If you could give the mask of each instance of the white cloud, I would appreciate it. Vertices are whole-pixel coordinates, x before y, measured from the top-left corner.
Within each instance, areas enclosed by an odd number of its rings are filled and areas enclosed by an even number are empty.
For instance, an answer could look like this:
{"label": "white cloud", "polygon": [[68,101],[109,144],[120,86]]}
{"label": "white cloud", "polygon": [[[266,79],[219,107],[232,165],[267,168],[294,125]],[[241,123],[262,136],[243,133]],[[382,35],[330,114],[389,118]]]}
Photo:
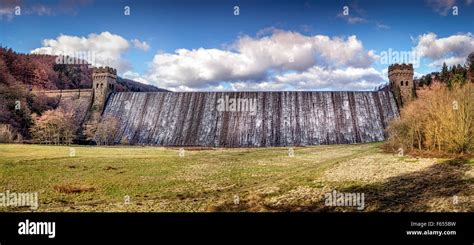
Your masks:
{"label": "white cloud", "polygon": [[369,68],[355,68],[351,67],[343,69],[325,69],[315,66],[302,73],[292,73],[283,75],[279,75],[275,77],[276,82],[280,84],[290,84],[297,90],[313,90],[316,88],[326,90],[369,90],[384,82],[383,74],[371,67]]}
{"label": "white cloud", "polygon": [[[226,49],[210,49],[200,48],[191,50],[185,49],[179,49],[172,53],[159,53],[155,55],[146,79],[166,88],[177,90],[179,86],[191,89],[213,88],[218,87],[224,82],[229,83],[236,88],[251,87],[258,83],[257,87],[261,89],[273,88],[275,82],[274,77],[290,71],[303,72],[314,66],[326,70],[348,67],[359,68],[367,68],[375,61],[376,57],[372,51],[365,50],[361,41],[355,36],[350,36],[346,38],[319,35],[311,36],[306,36],[296,32],[275,30],[269,35],[255,38],[247,36],[240,37]],[[317,86],[310,89],[318,89]]]}
{"label": "white cloud", "polygon": [[440,66],[445,61],[447,65],[464,64],[466,58],[470,52],[474,51],[474,37],[471,33],[463,34],[458,34],[443,38],[438,38],[436,34],[432,33],[428,33],[419,36],[417,45],[414,49],[423,57],[429,58],[432,62],[429,66]]}
{"label": "white cloud", "polygon": [[369,68],[355,68],[351,67],[339,69],[328,69],[316,66],[314,66],[302,72],[290,72],[272,77],[268,80],[257,82],[247,82],[239,81],[226,84],[227,86],[220,85],[206,88],[203,90],[216,91],[269,91],[320,90],[356,91],[367,90],[371,90],[377,86],[386,82],[386,78],[387,74],[386,69],[380,72],[371,67]]}
{"label": "white cloud", "polygon": [[137,39],[135,39],[131,40],[131,41],[134,47],[140,49],[144,51],[148,51],[150,49],[150,45],[146,42],[144,41],[142,42]]}
{"label": "white cloud", "polygon": [[95,66],[111,66],[115,68],[119,71],[123,71],[128,69],[130,65],[126,60],[122,58],[123,53],[127,51],[130,45],[127,40],[120,36],[107,32],[103,32],[99,34],[92,33],[85,37],[71,36],[62,34],[55,39],[43,39],[43,47],[31,50],[31,53],[39,54],[60,55],[66,55],[76,57],[84,57],[90,63]]}

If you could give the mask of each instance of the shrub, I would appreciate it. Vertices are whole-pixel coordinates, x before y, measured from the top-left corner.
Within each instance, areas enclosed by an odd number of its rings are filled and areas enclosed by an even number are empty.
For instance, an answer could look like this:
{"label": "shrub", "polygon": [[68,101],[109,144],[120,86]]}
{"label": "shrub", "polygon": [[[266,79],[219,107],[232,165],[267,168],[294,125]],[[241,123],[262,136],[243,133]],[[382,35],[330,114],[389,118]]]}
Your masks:
{"label": "shrub", "polygon": [[473,121],[474,109],[474,93],[472,84],[465,84],[464,86],[460,84],[454,85],[451,89],[439,84],[434,84],[433,86],[418,91],[418,99],[410,103],[401,109],[401,117],[391,122],[387,130],[389,136],[386,145],[390,149],[395,150],[402,148],[409,152],[414,150],[435,152],[449,154],[469,154],[473,152],[474,148],[474,125]]}
{"label": "shrub", "polygon": [[75,136],[77,129],[75,122],[73,113],[70,113],[60,109],[55,110],[49,110],[45,112],[40,116],[36,117],[34,126],[30,129],[34,139],[37,143],[54,144],[71,144]]}
{"label": "shrub", "polygon": [[11,125],[7,124],[0,124],[0,143],[9,143],[13,142],[15,133]]}

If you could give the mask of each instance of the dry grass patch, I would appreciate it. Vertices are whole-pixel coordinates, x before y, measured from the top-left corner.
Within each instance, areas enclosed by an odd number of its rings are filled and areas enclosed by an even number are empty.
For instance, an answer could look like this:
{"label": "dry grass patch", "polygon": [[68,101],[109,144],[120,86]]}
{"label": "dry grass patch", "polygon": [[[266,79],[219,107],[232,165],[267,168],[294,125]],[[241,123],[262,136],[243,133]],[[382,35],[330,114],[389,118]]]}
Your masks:
{"label": "dry grass patch", "polygon": [[72,194],[73,193],[92,192],[96,190],[94,186],[83,184],[64,184],[62,185],[57,185],[53,187],[54,190],[60,193]]}
{"label": "dry grass patch", "polygon": [[431,166],[437,163],[438,159],[422,158],[410,158],[393,156],[388,158],[386,154],[375,154],[371,155],[349,160],[338,164],[325,171],[321,180],[333,182],[346,182],[359,181],[367,183],[373,183],[383,181],[391,177],[392,177],[421,170]]}

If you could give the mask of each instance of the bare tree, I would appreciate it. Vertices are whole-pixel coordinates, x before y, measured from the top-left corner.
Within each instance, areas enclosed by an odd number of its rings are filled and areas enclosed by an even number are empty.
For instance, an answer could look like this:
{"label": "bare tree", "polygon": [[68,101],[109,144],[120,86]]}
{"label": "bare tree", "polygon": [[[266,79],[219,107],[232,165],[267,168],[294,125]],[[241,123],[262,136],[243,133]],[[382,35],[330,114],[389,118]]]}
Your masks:
{"label": "bare tree", "polygon": [[110,116],[106,116],[108,117],[104,117],[98,125],[95,135],[95,140],[98,145],[108,145],[115,144],[115,140],[119,130],[119,121],[117,118]]}
{"label": "bare tree", "polygon": [[32,134],[35,141],[42,144],[71,144],[75,136],[75,132],[77,131],[77,127],[74,119],[74,115],[61,109],[51,110],[45,112],[40,116],[35,118],[35,122],[34,126],[30,130]]}

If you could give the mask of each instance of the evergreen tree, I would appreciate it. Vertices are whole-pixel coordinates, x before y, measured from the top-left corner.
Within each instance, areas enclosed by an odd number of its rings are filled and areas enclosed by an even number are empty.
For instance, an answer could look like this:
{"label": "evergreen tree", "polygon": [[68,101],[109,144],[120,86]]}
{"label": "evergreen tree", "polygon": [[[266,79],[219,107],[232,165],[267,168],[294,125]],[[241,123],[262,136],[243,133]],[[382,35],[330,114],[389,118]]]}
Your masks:
{"label": "evergreen tree", "polygon": [[426,76],[425,83],[426,85],[430,86],[432,82],[432,78],[431,74],[429,74]]}
{"label": "evergreen tree", "polygon": [[468,56],[466,60],[466,64],[465,64],[467,71],[467,77],[472,81],[470,82],[474,82],[474,52],[471,52]]}
{"label": "evergreen tree", "polygon": [[441,73],[440,77],[441,81],[446,82],[444,83],[448,83],[449,79],[449,73],[448,68],[445,62],[443,62],[442,70]]}
{"label": "evergreen tree", "polygon": [[457,73],[449,79],[447,87],[451,89],[456,85],[464,85],[466,81],[466,79],[459,73]]}

